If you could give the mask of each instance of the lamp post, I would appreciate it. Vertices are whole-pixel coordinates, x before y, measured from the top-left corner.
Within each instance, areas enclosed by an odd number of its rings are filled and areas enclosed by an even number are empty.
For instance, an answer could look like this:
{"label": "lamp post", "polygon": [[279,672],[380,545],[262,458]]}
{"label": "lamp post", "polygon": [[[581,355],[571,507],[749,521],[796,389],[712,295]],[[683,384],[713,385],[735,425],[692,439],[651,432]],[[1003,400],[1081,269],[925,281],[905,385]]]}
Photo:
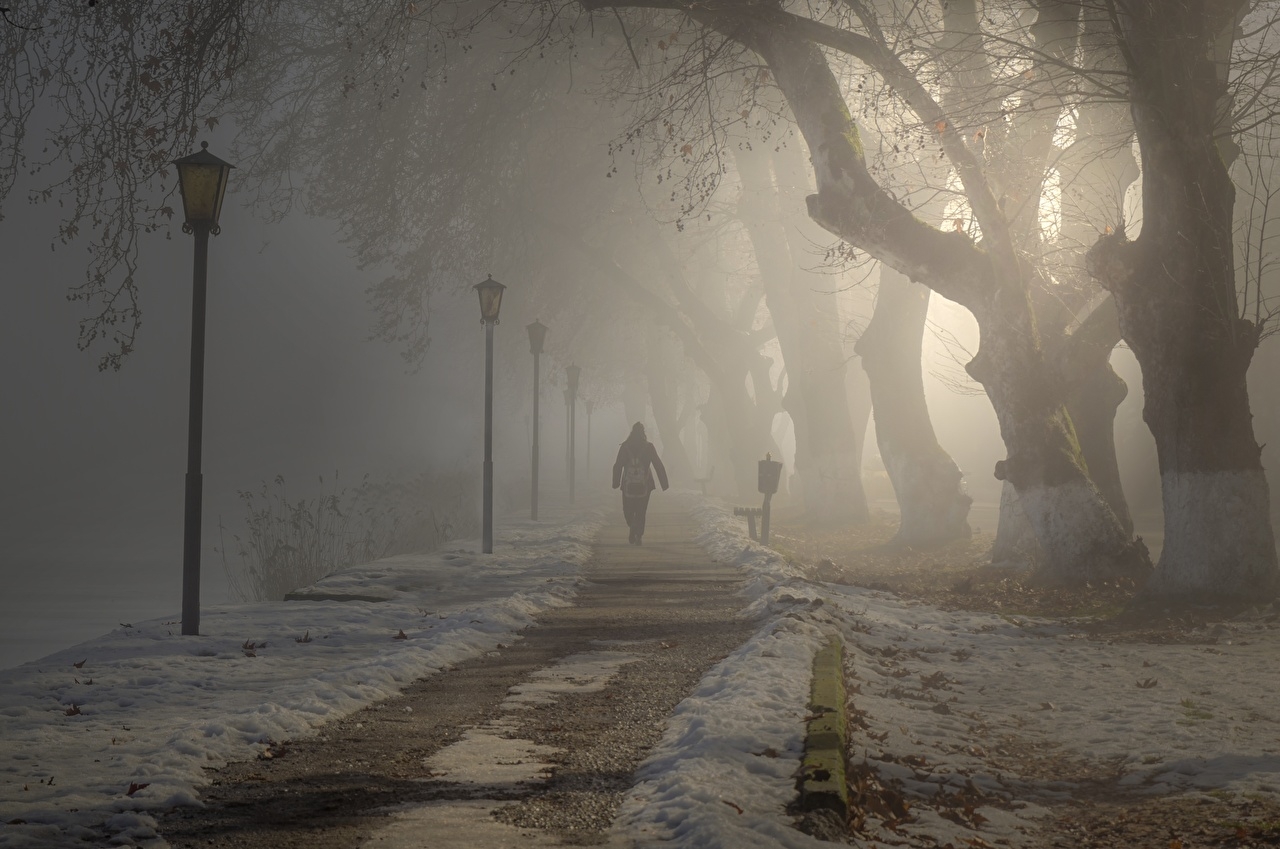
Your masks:
{"label": "lamp post", "polygon": [[586,460],[585,474],[589,482],[591,479],[590,471],[591,449],[591,425],[594,406],[594,399],[589,398],[585,400],[585,409],[587,417],[587,429],[586,452],[585,456]]}
{"label": "lamp post", "polygon": [[563,392],[566,419],[565,440],[565,458],[566,480],[570,478],[571,460],[572,455],[571,446],[571,438],[570,429],[568,425],[569,420],[571,403],[570,392],[567,385]]}
{"label": "lamp post", "polygon": [[566,373],[568,385],[569,418],[569,452],[568,465],[569,503],[573,505],[575,496],[576,412],[576,402],[580,373],[580,367],[571,364],[566,369]]}
{"label": "lamp post", "polygon": [[493,412],[493,339],[494,327],[498,322],[502,296],[506,287],[490,277],[474,286],[479,296],[482,324],[486,329],[485,390],[484,454],[483,469],[483,499],[482,552],[488,554],[493,552],[493,473],[492,450]]}
{"label": "lamp post", "polygon": [[536,320],[527,326],[530,344],[530,349],[534,359],[533,390],[532,456],[531,513],[531,520],[538,520],[539,472],[539,446],[540,360],[546,333],[548,328]]}
{"label": "lamp post", "polygon": [[234,167],[208,152],[208,143],[203,141],[200,151],[174,161],[177,170],[184,211],[182,230],[195,236],[189,393],[188,456],[185,492],[181,634],[196,636],[199,632],[200,559],[202,506],[202,443],[203,391],[208,245],[209,236],[221,232],[218,222],[230,170]]}

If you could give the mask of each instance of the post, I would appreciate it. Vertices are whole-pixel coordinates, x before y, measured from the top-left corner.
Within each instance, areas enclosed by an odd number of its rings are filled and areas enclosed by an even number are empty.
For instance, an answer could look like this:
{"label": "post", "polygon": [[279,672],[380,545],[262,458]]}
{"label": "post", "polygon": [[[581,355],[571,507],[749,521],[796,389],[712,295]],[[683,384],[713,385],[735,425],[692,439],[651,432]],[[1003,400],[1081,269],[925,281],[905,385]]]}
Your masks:
{"label": "post", "polygon": [[494,322],[486,322],[485,398],[484,452],[483,475],[483,507],[482,552],[487,554],[493,552],[493,473],[492,450],[493,418],[493,350]]}
{"label": "post", "polygon": [[765,494],[762,507],[761,520],[760,542],[764,545],[767,545],[769,541],[770,521],[770,514],[772,494]]}
{"label": "post", "polygon": [[206,222],[191,225],[196,242],[193,275],[192,323],[189,392],[188,459],[185,486],[184,533],[181,634],[186,635],[199,635],[200,602],[202,491],[202,430],[208,245],[211,228]]}
{"label": "post", "polygon": [[591,426],[594,403],[593,399],[588,399],[585,404],[585,408],[587,417],[586,461],[585,474],[589,482],[591,479],[590,471],[591,449]]}
{"label": "post", "polygon": [[531,520],[538,520],[539,471],[539,436],[540,352],[534,350],[533,411],[532,449]]}
{"label": "post", "polygon": [[576,436],[576,393],[571,393],[569,399],[569,461],[568,465],[569,485],[569,503],[573,504],[575,500],[575,486]]}

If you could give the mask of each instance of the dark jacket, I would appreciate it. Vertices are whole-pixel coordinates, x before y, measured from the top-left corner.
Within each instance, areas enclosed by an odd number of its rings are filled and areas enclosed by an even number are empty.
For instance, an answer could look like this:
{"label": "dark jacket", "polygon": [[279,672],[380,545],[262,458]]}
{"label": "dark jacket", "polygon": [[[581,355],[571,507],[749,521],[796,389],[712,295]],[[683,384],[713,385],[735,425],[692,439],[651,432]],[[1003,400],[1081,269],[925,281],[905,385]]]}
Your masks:
{"label": "dark jacket", "polygon": [[621,444],[613,470],[612,479],[613,488],[618,489],[621,485],[623,469],[629,459],[638,453],[645,466],[645,471],[648,491],[651,492],[656,488],[652,471],[656,470],[662,488],[665,492],[669,485],[666,471],[652,443],[645,441],[637,441],[629,439]]}

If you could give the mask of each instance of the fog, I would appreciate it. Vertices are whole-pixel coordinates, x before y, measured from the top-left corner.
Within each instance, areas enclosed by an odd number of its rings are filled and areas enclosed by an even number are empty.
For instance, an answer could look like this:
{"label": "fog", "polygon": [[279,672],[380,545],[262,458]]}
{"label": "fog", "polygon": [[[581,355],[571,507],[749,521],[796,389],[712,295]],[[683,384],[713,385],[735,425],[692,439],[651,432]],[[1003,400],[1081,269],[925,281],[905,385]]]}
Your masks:
{"label": "fog", "polygon": [[[76,349],[77,304],[68,304],[64,293],[84,275],[80,253],[69,249],[49,252],[51,217],[21,209],[11,212],[0,231],[8,303],[0,318],[0,349],[7,367],[0,435],[6,448],[0,527],[4,581],[0,665],[9,665],[128,621],[175,613],[180,591],[189,354],[192,244],[187,236],[151,237],[141,271],[144,317],[136,351],[120,372],[98,371],[96,356]],[[269,226],[229,203],[220,235],[211,240],[205,397],[203,598],[211,602],[229,600],[220,556],[214,553],[219,521],[239,533],[244,511],[236,494],[283,474],[295,497],[315,497],[319,475],[357,484],[361,475],[425,470],[432,460],[475,453],[474,420],[458,413],[475,403],[475,372],[462,357],[447,356],[417,373],[408,373],[396,350],[368,341],[370,320],[363,290],[367,279],[332,238],[332,225],[300,217]],[[462,345],[462,322],[443,321],[438,331],[442,353]]]}
{"label": "fog", "polygon": [[[0,316],[0,350],[8,366],[0,438],[7,447],[1,516],[5,592],[0,595],[0,666],[12,665],[136,619],[176,615],[180,592],[190,316],[191,239],[150,236],[140,277],[145,315],[136,350],[120,372],[98,370],[94,354],[75,349],[79,305],[68,303],[64,292],[84,274],[76,250],[49,250],[50,210],[29,207],[10,214],[0,232],[9,305]],[[219,525],[239,534],[245,510],[237,494],[283,474],[293,498],[316,497],[319,475],[353,487],[365,473],[375,480],[452,468],[480,475],[483,335],[470,279],[438,298],[433,314],[431,347],[421,368],[411,368],[392,345],[369,339],[372,314],[364,291],[375,272],[360,269],[334,237],[333,223],[297,214],[278,224],[266,224],[238,204],[228,201],[221,234],[211,240],[205,399],[203,602],[231,602],[220,551]],[[990,404],[982,394],[957,394],[953,356],[937,334],[925,335],[926,390],[940,441],[955,457],[977,502],[973,520],[979,530],[993,531],[999,487],[989,471],[1003,454]],[[497,483],[504,504],[523,510],[527,501],[531,364],[523,325],[538,317],[550,326],[548,348],[556,344],[556,318],[523,301],[517,269],[493,269],[509,286],[499,327]],[[563,378],[556,361],[545,357],[541,425],[544,498],[565,498]],[[586,480],[586,415],[580,401],[578,432],[580,488],[604,489],[613,454],[629,423],[616,398],[593,415],[590,480]],[[976,329],[966,311],[935,298],[929,321],[976,348]],[[1121,411],[1122,437],[1141,443],[1135,393]],[[869,475],[880,470],[871,426],[864,462]],[[872,495],[875,509],[893,512],[894,502]],[[793,437],[783,459],[794,469]],[[1135,483],[1152,469],[1133,470]]]}
{"label": "fog", "polygon": [[[919,71],[944,120],[892,94],[894,74],[832,47],[827,104],[727,34],[714,68],[700,64],[704,42],[644,19],[634,34],[609,26],[534,30],[501,14],[418,31],[415,4],[388,14],[385,29],[349,30],[339,2],[313,22],[310,8],[283,4],[260,19],[237,7],[255,47],[248,57],[202,18],[188,30],[239,75],[230,89],[213,78],[143,81],[120,105],[153,110],[114,136],[88,132],[126,119],[66,94],[88,84],[77,61],[112,47],[81,37],[99,24],[87,8],[68,12],[39,37],[2,29],[16,54],[46,57],[61,88],[21,75],[4,119],[13,153],[50,156],[49,170],[14,168],[0,229],[6,308],[1,312],[0,497],[0,667],[136,619],[177,615],[180,588],[193,240],[179,232],[169,160],[201,142],[236,162],[218,236],[211,238],[204,399],[203,601],[234,600],[223,566],[247,520],[241,492],[283,493],[294,503],[371,484],[421,481],[453,510],[443,525],[434,505],[413,507],[437,526],[432,545],[470,531],[479,510],[485,336],[472,286],[489,275],[507,285],[496,341],[494,449],[498,511],[529,509],[533,363],[524,327],[537,318],[550,328],[541,364],[541,493],[555,504],[567,499],[565,366],[582,367],[576,422],[578,489],[588,501],[607,491],[612,455],[634,421],[642,421],[679,485],[744,503],[756,501],[755,462],[771,451],[787,466],[777,503],[796,524],[899,522],[895,543],[920,547],[1015,527],[1018,510],[1062,577],[1103,549],[1128,557],[1136,533],[1158,559],[1170,502],[1196,520],[1226,503],[1253,511],[1251,552],[1220,557],[1276,571],[1264,474],[1280,441],[1271,317],[1274,148],[1260,121],[1238,132],[1240,145],[1219,193],[1237,204],[1218,241],[1236,246],[1236,268],[1190,282],[1165,280],[1184,266],[1228,268],[1221,258],[1144,269],[1174,293],[1214,289],[1216,302],[1151,330],[1166,315],[1103,274],[1128,265],[1085,262],[1094,247],[1126,251],[1144,238],[1142,216],[1146,161],[1127,107],[1056,64],[1044,69],[1026,9],[993,10],[982,26],[1004,28],[1000,60],[976,50],[990,85],[966,83],[967,70]],[[142,325],[121,370],[98,370],[110,341],[77,351],[77,322],[110,298],[121,272],[95,284],[92,303],[69,302],[96,245],[118,250],[137,235]],[[1142,368],[1122,338],[1148,339],[1147,362],[1184,371],[1157,386],[1145,421]],[[906,37],[951,44],[953,19],[915,11],[898,23]],[[1177,553],[1187,563],[1241,535],[1221,516]],[[148,61],[171,34],[153,21],[129,48]],[[1194,348],[1226,339],[1254,355],[1246,392],[1241,351],[1204,357]],[[1079,37],[1079,61],[1115,65],[1119,55]],[[1001,477],[1027,501],[1000,518]],[[1176,462],[1183,435],[1221,428]],[[1022,145],[1033,136],[1052,154],[1028,167]],[[1152,434],[1162,427],[1168,446],[1163,482]],[[1118,391],[1107,360],[1128,390],[1113,412],[1102,396]],[[78,45],[69,57],[26,38]],[[838,180],[861,173],[866,198]],[[829,140],[824,116],[848,122]]]}

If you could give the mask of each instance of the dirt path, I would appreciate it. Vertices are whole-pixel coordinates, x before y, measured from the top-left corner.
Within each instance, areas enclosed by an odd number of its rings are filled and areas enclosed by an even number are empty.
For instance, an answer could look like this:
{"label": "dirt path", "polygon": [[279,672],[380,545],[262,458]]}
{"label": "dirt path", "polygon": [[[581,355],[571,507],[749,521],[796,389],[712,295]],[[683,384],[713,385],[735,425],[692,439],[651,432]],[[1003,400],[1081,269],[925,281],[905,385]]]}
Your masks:
{"label": "dirt path", "polygon": [[633,772],[660,735],[664,720],[710,667],[750,636],[750,624],[734,617],[744,603],[735,594],[740,576],[732,569],[712,563],[692,540],[693,524],[658,496],[654,498],[644,547],[629,546],[620,516],[600,533],[588,579],[574,606],[546,614],[517,644],[411,685],[400,695],[324,727],[319,737],[274,746],[271,758],[229,765],[213,775],[202,809],[180,809],[160,820],[161,835],[174,847],[388,847],[559,846],[603,843],[622,795],[631,785]]}

